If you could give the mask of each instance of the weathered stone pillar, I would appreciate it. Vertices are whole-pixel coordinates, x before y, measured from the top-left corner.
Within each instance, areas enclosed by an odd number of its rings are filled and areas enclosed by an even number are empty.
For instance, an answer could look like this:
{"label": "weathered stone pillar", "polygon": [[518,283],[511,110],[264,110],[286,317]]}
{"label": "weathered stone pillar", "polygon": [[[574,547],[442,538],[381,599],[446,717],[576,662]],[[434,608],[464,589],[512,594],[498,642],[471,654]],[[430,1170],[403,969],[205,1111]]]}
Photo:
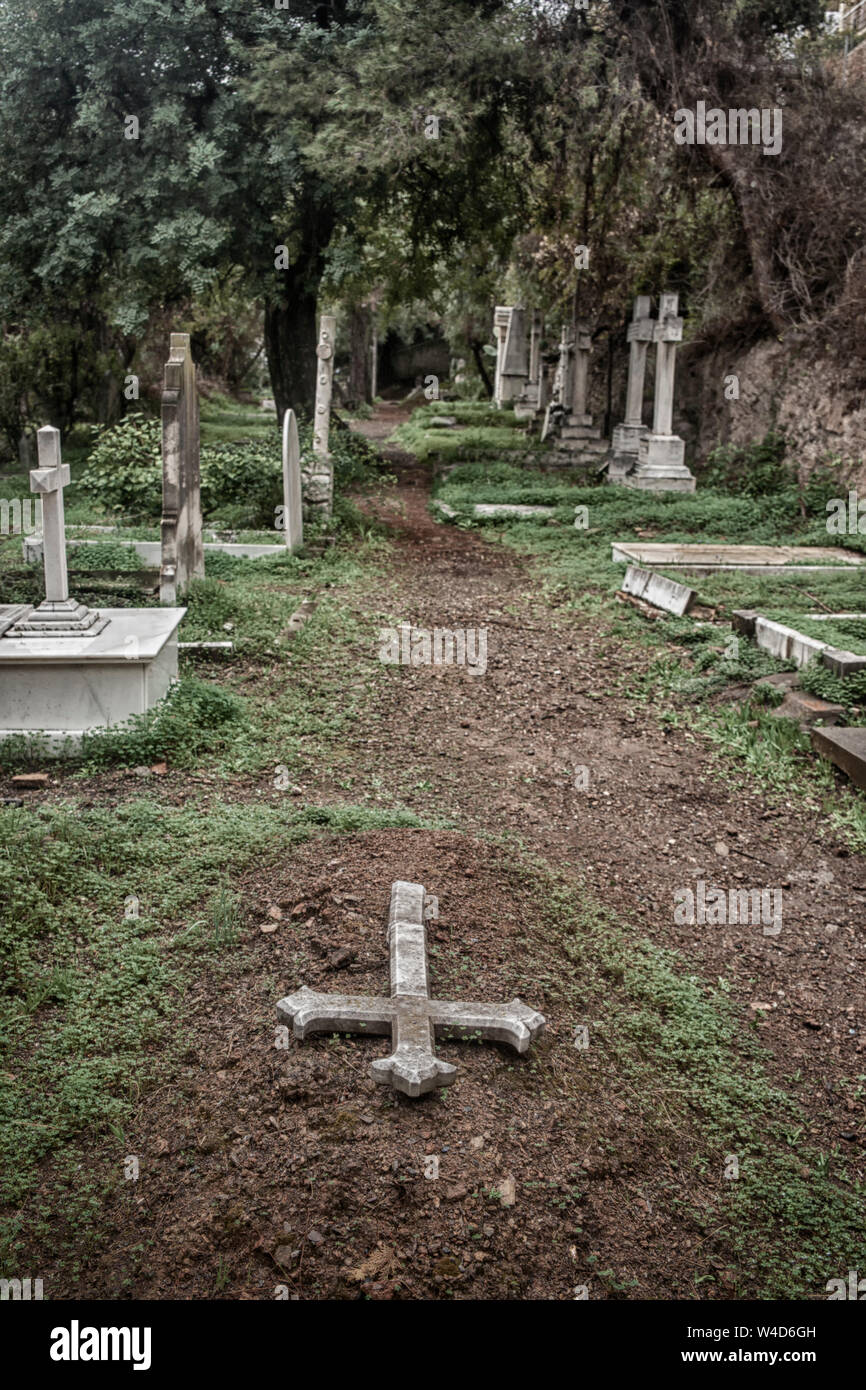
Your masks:
{"label": "weathered stone pillar", "polygon": [[559,360],[554,378],[553,403],[560,406],[567,414],[571,411],[574,381],[573,366],[573,351],[574,343],[572,329],[567,325],[563,325],[559,348]]}
{"label": "weathered stone pillar", "polygon": [[316,350],[318,360],[313,428],[313,465],[304,472],[304,503],[306,514],[310,519],[331,517],[333,502],[333,465],[329,449],[329,433],[334,361],[336,319],[331,315],[322,315],[320,321],[319,341]]}
{"label": "weathered stone pillar", "polygon": [[190,334],[173,332],[170,337],[170,354],[165,366],[161,407],[162,423],[163,502],[161,529],[162,547],[160,578],[160,604],[172,606],[186,590],[192,577],[204,577],[204,559],[200,491],[200,435],[196,372],[190,348]]}
{"label": "weathered stone pillar", "polygon": [[651,315],[651,301],[649,296],[637,296],[634,302],[632,321],[627,329],[630,348],[625,414],[625,420],[613,430],[612,454],[608,469],[608,481],[620,481],[634,466],[637,460],[640,441],[649,431],[642,421],[645,374],[648,345],[653,340],[654,324]]}
{"label": "weathered stone pillar", "polygon": [[533,310],[530,328],[529,375],[529,385],[537,388],[540,382],[541,372],[541,351],[543,328],[543,319],[540,310]]}
{"label": "weathered stone pillar", "polygon": [[512,310],[510,306],[496,306],[494,314],[494,333],[497,351],[493,400],[497,406],[501,405],[501,381],[505,352],[505,346]]}
{"label": "weathered stone pillar", "polygon": [[505,405],[515,401],[525,389],[527,377],[527,360],[525,326],[525,310],[521,307],[512,307],[510,313],[504,343],[501,369],[499,375],[499,393],[498,404]]}
{"label": "weathered stone pillar", "polygon": [[589,363],[592,346],[588,324],[581,322],[576,325],[574,345],[573,385],[571,411],[569,425],[592,426],[592,417],[587,411],[589,372]]}
{"label": "weathered stone pillar", "polygon": [[667,293],[660,296],[659,318],[654,326],[653,338],[657,346],[653,432],[640,438],[637,466],[622,480],[629,486],[644,490],[661,491],[695,491],[695,479],[684,463],[684,440],[672,434],[673,403],[676,344],[682,340],[683,321],[678,315],[678,294]]}
{"label": "weathered stone pillar", "polygon": [[531,314],[530,330],[528,376],[523,389],[515,402],[515,414],[518,419],[534,420],[543,409],[542,398],[542,372],[541,353],[543,326],[541,311],[535,310]]}

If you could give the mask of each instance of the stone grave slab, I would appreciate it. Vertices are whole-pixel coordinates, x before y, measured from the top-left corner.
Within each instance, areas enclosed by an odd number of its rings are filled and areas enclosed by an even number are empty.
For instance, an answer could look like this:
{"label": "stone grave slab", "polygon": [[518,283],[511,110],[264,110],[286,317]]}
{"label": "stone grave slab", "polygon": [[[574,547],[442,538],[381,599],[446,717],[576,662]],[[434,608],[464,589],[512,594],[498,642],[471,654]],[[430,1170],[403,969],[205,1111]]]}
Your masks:
{"label": "stone grave slab", "polygon": [[834,547],[761,546],[714,544],[641,543],[628,541],[612,543],[612,559],[613,563],[632,563],[668,569],[681,569],[685,572],[697,575],[731,571],[760,575],[794,575],[817,572],[849,572],[852,567],[862,567],[866,561],[866,556]]}
{"label": "stone grave slab", "polygon": [[834,728],[814,728],[811,733],[812,744],[816,751],[839,767],[855,785],[866,790],[866,727],[846,728]]}
{"label": "stone grave slab", "polygon": [[105,625],[96,636],[74,635],[60,639],[50,635],[14,637],[7,631],[0,640],[0,682],[3,694],[0,716],[0,739],[15,734],[44,733],[52,749],[60,750],[64,744],[76,745],[84,732],[114,724],[144,712],[164,696],[177,675],[177,628],[187,609],[162,607],[147,609],[100,609]]}
{"label": "stone grave slab", "polygon": [[312,1033],[350,1032],[371,1035],[391,1035],[393,1049],[389,1057],[372,1062],[371,1075],[375,1082],[389,1085],[413,1098],[454,1081],[457,1068],[435,1057],[434,1036],[462,1037],[479,1036],[485,1040],[505,1043],[524,1054],[535,1036],[545,1027],[545,1018],[516,998],[507,1004],[438,1001],[430,998],[427,964],[425,917],[430,905],[423,885],[398,880],[392,884],[388,924],[391,985],[391,998],[319,993],[305,987],[277,1002],[277,1015],[284,1024],[292,1026],[296,1038],[302,1040]]}

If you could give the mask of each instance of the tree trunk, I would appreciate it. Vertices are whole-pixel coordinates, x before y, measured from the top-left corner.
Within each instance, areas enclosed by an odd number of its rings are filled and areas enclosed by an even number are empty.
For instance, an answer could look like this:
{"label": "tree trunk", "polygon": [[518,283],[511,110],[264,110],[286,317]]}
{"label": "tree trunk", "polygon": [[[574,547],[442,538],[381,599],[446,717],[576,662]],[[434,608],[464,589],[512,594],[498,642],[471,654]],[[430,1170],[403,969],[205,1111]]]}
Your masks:
{"label": "tree trunk", "polygon": [[349,380],[349,396],[351,401],[358,403],[372,401],[371,358],[372,313],[369,305],[361,304],[353,304],[349,316],[349,347],[350,357]]}
{"label": "tree trunk", "polygon": [[288,407],[311,418],[314,412],[317,364],[316,351],[318,339],[317,304],[319,287],[323,272],[325,254],[333,229],[333,217],[329,209],[311,201],[301,211],[302,242],[297,255],[289,268],[276,271],[265,296],[264,339],[270,377],[279,421]]}
{"label": "tree trunk", "polygon": [[485,366],[481,343],[476,340],[471,340],[470,346],[477,369],[489,398],[493,397],[494,388]]}
{"label": "tree trunk", "polygon": [[294,285],[295,294],[286,301],[266,300],[264,323],[265,347],[278,420],[282,421],[285,410],[290,407],[308,417],[313,415],[316,385],[317,293],[302,285]]}

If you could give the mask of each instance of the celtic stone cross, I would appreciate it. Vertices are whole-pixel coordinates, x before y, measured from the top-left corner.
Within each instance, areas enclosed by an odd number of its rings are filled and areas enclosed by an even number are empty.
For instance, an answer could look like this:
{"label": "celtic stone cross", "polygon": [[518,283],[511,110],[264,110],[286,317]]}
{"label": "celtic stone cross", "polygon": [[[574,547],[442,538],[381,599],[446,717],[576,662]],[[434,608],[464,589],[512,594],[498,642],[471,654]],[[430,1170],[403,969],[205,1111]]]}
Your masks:
{"label": "celtic stone cross", "polygon": [[312,1033],[354,1032],[375,1035],[391,1034],[393,1049],[389,1057],[372,1062],[372,1078],[414,1097],[454,1081],[457,1068],[435,1057],[433,1036],[464,1037],[471,1035],[507,1044],[523,1054],[546,1023],[543,1016],[516,998],[507,1004],[437,1001],[429,996],[424,916],[426,891],[422,885],[397,880],[392,886],[388,931],[390,952],[391,998],[320,993],[305,987],[277,1002],[277,1014],[283,1023],[293,1025],[295,1037],[302,1040]]}

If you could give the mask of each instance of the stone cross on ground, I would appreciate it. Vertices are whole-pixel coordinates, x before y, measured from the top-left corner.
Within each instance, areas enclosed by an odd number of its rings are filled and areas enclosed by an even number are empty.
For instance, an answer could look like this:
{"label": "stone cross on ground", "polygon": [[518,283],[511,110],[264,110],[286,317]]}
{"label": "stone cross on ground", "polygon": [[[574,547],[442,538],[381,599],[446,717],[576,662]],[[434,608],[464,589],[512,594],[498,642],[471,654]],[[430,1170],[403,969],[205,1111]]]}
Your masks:
{"label": "stone cross on ground", "polygon": [[371,1035],[391,1034],[393,1050],[389,1057],[372,1062],[372,1079],[414,1097],[454,1081],[457,1067],[439,1060],[434,1053],[434,1036],[476,1037],[506,1043],[522,1054],[545,1025],[544,1017],[515,998],[508,1004],[442,1002],[429,997],[425,927],[425,891],[422,885],[397,880],[392,886],[388,932],[390,952],[391,998],[319,993],[305,987],[277,1002],[277,1014],[283,1023],[293,1025],[295,1037],[302,1040],[312,1033],[356,1032]]}
{"label": "stone cross on ground", "polygon": [[300,465],[300,448],[296,417],[293,409],[287,409],[284,415],[282,438],[283,506],[283,527],[285,543],[289,550],[294,551],[303,545],[303,528]]}
{"label": "stone cross on ground", "polygon": [[640,439],[637,466],[622,481],[629,486],[643,490],[662,491],[695,491],[695,479],[684,463],[685,441],[672,433],[676,346],[682,340],[683,320],[678,315],[678,295],[672,292],[660,295],[659,315],[654,327],[653,338],[657,346],[653,430]]}
{"label": "stone cross on ground", "polygon": [[9,637],[56,637],[95,636],[104,629],[108,620],[70,597],[67,574],[63,488],[70,483],[70,468],[61,462],[60,433],[55,427],[45,426],[37,432],[39,466],[30,472],[30,490],[41,495],[43,516],[43,560],[45,587],[45,599],[38,607],[30,611],[9,629]]}
{"label": "stone cross on ground", "polygon": [[654,338],[654,325],[651,315],[651,300],[649,296],[637,296],[634,301],[632,320],[628,328],[629,360],[625,414],[625,420],[614,428],[612,442],[612,455],[608,470],[608,481],[620,481],[636,463],[641,439],[650,432],[642,420],[646,362],[649,344]]}
{"label": "stone cross on ground", "polygon": [[336,320],[334,316],[322,314],[317,348],[316,387],[313,427],[313,464],[304,473],[304,504],[308,517],[330,517],[333,503],[333,464],[329,449],[330,414],[333,384]]}

